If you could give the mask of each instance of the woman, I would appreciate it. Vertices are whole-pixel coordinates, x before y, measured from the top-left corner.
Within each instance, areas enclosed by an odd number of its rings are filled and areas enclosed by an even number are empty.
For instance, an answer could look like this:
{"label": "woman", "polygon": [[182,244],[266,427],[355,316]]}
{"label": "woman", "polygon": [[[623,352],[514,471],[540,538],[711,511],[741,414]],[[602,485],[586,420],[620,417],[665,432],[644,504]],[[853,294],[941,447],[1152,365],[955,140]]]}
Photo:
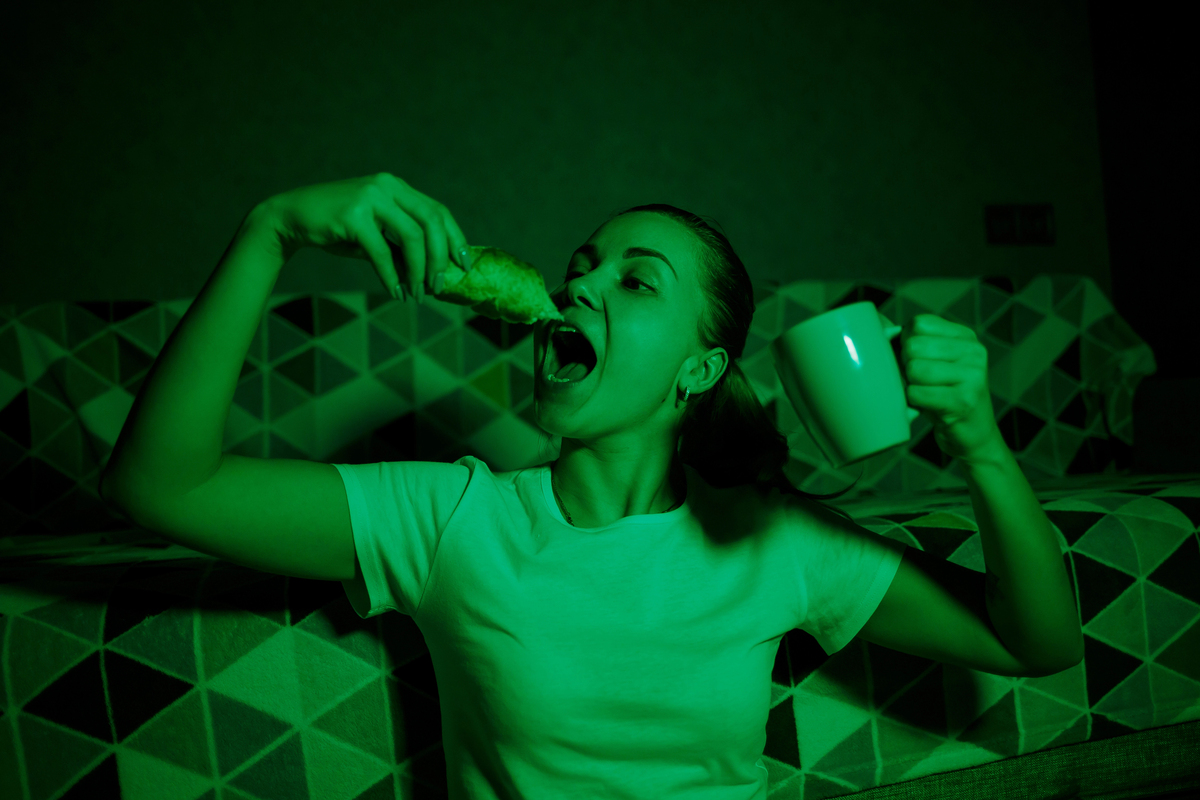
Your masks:
{"label": "woman", "polygon": [[1053,530],[995,429],[987,400],[985,354],[968,328],[919,316],[904,344],[910,402],[937,411],[938,446],[965,461],[989,572],[985,608],[983,575],[867,531],[796,490],[781,472],[788,449],[737,366],[755,308],[749,276],[724,236],[687,211],[661,205],[636,207],[610,218],[573,254],[554,301],[566,322],[536,326],[536,421],[563,440],[557,460],[533,468],[496,472],[479,459],[329,465],[298,459],[258,459],[223,452],[223,435],[238,377],[279,272],[297,249],[308,246],[369,260],[386,287],[439,292],[450,257],[469,270],[469,245],[447,208],[387,173],[282,192],[251,209],[210,279],[172,333],[139,390],[100,482],[101,496],[137,523],[188,547],[270,573],[341,581],[354,610],[364,619],[392,609],[411,616],[426,638],[438,681],[450,797],[766,798],[768,776],[761,758],[772,695],[771,672],[782,635],[800,627],[832,655],[856,636],[915,655],[1003,675],[1047,675],[1082,659],[1082,633]]}
{"label": "woman", "polygon": [[[360,569],[345,588],[360,617],[396,610],[414,617],[431,652],[439,686],[451,797],[766,797],[767,775],[762,760],[774,662],[781,636],[797,626],[810,631],[833,653],[859,631],[895,575],[905,545],[859,529],[838,529],[826,509],[783,497],[770,486],[790,487],[780,470],[788,449],[737,365],[755,308],[749,276],[724,236],[690,213],[668,206],[643,206],[613,216],[573,253],[553,300],[567,322],[539,323],[535,330],[535,419],[544,430],[563,438],[558,459],[531,469],[492,473],[487,464],[469,455],[451,464],[419,462],[335,466],[345,480]],[[384,284],[393,283],[387,264],[381,266]]]}

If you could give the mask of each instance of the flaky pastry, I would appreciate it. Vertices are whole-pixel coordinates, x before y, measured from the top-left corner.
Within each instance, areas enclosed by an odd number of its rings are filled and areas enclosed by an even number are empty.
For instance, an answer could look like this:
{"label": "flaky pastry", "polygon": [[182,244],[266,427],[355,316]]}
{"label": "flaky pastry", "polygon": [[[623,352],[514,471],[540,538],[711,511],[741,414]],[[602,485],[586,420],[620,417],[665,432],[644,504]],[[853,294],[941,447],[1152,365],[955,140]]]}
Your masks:
{"label": "flaky pastry", "polygon": [[443,291],[434,295],[438,300],[468,306],[478,313],[493,319],[502,319],[511,323],[533,324],[538,321],[554,319],[562,321],[563,317],[548,294],[543,277],[535,267],[498,248],[483,246],[470,246],[471,270],[466,272],[453,262],[448,263],[444,276]]}

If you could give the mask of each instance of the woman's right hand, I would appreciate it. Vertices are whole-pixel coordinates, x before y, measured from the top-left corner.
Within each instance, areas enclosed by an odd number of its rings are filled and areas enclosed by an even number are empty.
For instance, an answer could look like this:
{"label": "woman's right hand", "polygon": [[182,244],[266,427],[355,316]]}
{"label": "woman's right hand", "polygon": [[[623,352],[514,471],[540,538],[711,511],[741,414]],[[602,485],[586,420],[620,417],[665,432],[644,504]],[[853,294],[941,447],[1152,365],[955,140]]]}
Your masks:
{"label": "woman's right hand", "polygon": [[274,222],[285,260],[302,247],[313,246],[334,254],[368,260],[390,295],[401,300],[398,284],[405,287],[421,302],[425,292],[437,293],[449,258],[453,258],[464,270],[469,270],[468,242],[448,208],[389,173],[383,172],[374,175],[308,186],[274,195],[265,202]]}

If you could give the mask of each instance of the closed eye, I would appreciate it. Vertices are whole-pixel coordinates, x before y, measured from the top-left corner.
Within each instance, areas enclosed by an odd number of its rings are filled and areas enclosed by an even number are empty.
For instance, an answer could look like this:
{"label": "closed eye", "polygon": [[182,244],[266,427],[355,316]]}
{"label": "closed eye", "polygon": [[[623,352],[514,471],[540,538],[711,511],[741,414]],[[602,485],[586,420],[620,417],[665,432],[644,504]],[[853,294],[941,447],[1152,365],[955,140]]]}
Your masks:
{"label": "closed eye", "polygon": [[[641,280],[631,276],[626,278],[623,282],[631,280],[644,286],[652,291],[654,290],[652,286]],[[565,282],[569,282],[574,276],[582,276],[583,273],[575,272],[568,272],[565,277]]]}

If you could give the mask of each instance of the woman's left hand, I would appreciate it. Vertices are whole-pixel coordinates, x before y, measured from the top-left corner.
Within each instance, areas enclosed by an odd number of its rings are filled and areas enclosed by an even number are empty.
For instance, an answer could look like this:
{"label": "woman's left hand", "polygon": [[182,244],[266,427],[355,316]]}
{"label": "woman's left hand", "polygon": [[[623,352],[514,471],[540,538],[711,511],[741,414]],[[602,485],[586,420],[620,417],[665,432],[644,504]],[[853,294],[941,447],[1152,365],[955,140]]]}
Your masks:
{"label": "woman's left hand", "polygon": [[901,333],[901,366],[907,381],[906,398],[911,407],[921,411],[933,424],[936,443],[946,455],[969,462],[990,457],[997,447],[1006,447],[996,423],[988,386],[987,351],[972,329],[931,314],[918,314],[903,326]]}

